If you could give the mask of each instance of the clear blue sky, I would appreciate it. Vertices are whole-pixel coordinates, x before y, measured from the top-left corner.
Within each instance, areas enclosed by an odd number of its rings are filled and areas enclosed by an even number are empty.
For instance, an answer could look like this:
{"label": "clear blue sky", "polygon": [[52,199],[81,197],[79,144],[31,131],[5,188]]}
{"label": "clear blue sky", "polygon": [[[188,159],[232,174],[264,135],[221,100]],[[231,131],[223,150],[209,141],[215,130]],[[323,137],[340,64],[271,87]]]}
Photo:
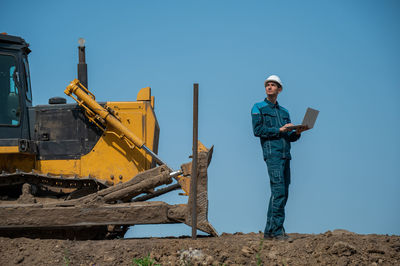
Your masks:
{"label": "clear blue sky", "polygon": [[[319,1],[65,1],[22,1],[0,0],[0,31],[24,37],[31,45],[30,62],[34,104],[45,104],[50,96],[63,96],[63,90],[76,75],[77,53],[77,41],[80,36],[86,39],[89,85],[99,101],[135,100],[139,88],[151,86],[156,99],[156,111],[161,129],[159,155],[171,166],[175,168],[188,161],[192,143],[192,85],[198,81],[200,88],[200,139],[208,146],[215,145],[215,153],[209,169],[209,220],[219,232],[247,232],[264,230],[267,206],[270,194],[269,181],[259,142],[252,134],[250,111],[253,104],[264,99],[263,81],[270,74],[280,75],[285,87],[277,101],[290,111],[293,122],[300,123],[307,107],[313,107],[321,111],[314,129],[303,134],[302,138],[292,146],[292,178],[285,225],[287,232],[316,233],[342,228],[359,233],[400,234],[400,154],[399,124],[400,120],[400,2],[387,0]],[[140,226],[129,232],[129,236],[190,234],[190,228],[184,225]],[[161,198],[170,203],[185,202],[186,198],[174,194]]]}

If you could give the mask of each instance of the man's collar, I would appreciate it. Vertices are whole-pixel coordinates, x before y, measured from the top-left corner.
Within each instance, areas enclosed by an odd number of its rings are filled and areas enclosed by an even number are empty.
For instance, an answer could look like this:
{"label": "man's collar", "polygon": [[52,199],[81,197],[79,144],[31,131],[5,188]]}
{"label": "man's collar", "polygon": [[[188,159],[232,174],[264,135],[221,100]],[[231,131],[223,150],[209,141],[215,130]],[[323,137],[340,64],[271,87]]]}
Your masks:
{"label": "man's collar", "polygon": [[279,104],[277,100],[275,104],[271,102],[270,102],[266,97],[264,101],[272,108],[279,108]]}

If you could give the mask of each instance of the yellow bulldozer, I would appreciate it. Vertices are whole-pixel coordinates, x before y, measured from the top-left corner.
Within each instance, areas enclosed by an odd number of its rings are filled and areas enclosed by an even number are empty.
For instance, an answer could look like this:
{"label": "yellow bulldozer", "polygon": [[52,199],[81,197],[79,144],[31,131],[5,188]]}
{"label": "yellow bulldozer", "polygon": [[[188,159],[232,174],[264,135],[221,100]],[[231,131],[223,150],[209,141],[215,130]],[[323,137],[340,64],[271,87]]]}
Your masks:
{"label": "yellow bulldozer", "polygon": [[[192,162],[182,164],[180,169],[174,170],[167,166],[157,154],[160,130],[154,110],[154,98],[149,87],[139,90],[136,101],[106,102],[97,102],[94,95],[87,87],[87,68],[85,60],[85,47],[80,43],[79,50],[78,79],[73,80],[63,92],[75,100],[76,104],[67,104],[66,99],[61,97],[50,98],[48,105],[32,106],[32,96],[28,61],[29,45],[23,38],[0,33],[0,235],[7,236],[21,235],[38,237],[81,238],[96,239],[110,237],[122,237],[129,226],[139,224],[156,224],[183,223],[192,226],[192,216],[197,215],[196,228],[214,236],[218,234],[208,221],[207,169],[212,157],[213,148],[208,149],[199,143],[197,153],[198,159],[194,165],[197,169],[196,184],[197,192],[195,196],[190,193]],[[170,205],[164,202],[147,200],[178,189],[183,189],[182,195],[188,196],[188,204]],[[196,213],[191,212],[193,200],[197,204]]]}

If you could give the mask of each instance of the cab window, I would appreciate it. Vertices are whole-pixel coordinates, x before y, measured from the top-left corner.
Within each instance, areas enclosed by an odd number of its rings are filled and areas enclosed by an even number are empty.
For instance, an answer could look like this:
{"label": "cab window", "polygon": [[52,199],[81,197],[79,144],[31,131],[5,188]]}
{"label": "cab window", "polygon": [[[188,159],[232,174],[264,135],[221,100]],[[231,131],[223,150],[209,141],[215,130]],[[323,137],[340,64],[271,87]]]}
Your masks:
{"label": "cab window", "polygon": [[19,91],[20,76],[17,68],[15,56],[9,55],[0,54],[0,125],[10,125],[15,126],[19,125],[20,121],[20,115],[21,113],[19,97],[20,89]]}
{"label": "cab window", "polygon": [[24,66],[25,70],[26,80],[26,89],[27,87],[26,94],[26,99],[30,102],[32,102],[32,98],[31,83],[30,76],[29,65],[27,60],[26,57],[23,57]]}

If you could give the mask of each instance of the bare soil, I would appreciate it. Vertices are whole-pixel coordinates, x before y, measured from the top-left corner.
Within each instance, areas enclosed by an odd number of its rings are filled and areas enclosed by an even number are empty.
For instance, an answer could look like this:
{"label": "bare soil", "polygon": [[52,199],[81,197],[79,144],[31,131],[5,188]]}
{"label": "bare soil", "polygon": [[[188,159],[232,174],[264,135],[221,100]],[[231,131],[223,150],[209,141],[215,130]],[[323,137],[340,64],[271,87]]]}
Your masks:
{"label": "bare soil", "polygon": [[240,233],[230,234],[224,233],[219,237],[202,237],[195,240],[186,237],[174,238],[157,238],[84,241],[44,239],[12,238],[0,237],[0,265],[133,265],[133,258],[143,258],[149,256],[157,263],[164,265],[400,265],[400,236],[376,235],[361,235],[342,230],[334,230],[319,235],[301,234],[288,234],[292,237],[292,241],[263,240],[262,233],[252,233],[246,234]]}

